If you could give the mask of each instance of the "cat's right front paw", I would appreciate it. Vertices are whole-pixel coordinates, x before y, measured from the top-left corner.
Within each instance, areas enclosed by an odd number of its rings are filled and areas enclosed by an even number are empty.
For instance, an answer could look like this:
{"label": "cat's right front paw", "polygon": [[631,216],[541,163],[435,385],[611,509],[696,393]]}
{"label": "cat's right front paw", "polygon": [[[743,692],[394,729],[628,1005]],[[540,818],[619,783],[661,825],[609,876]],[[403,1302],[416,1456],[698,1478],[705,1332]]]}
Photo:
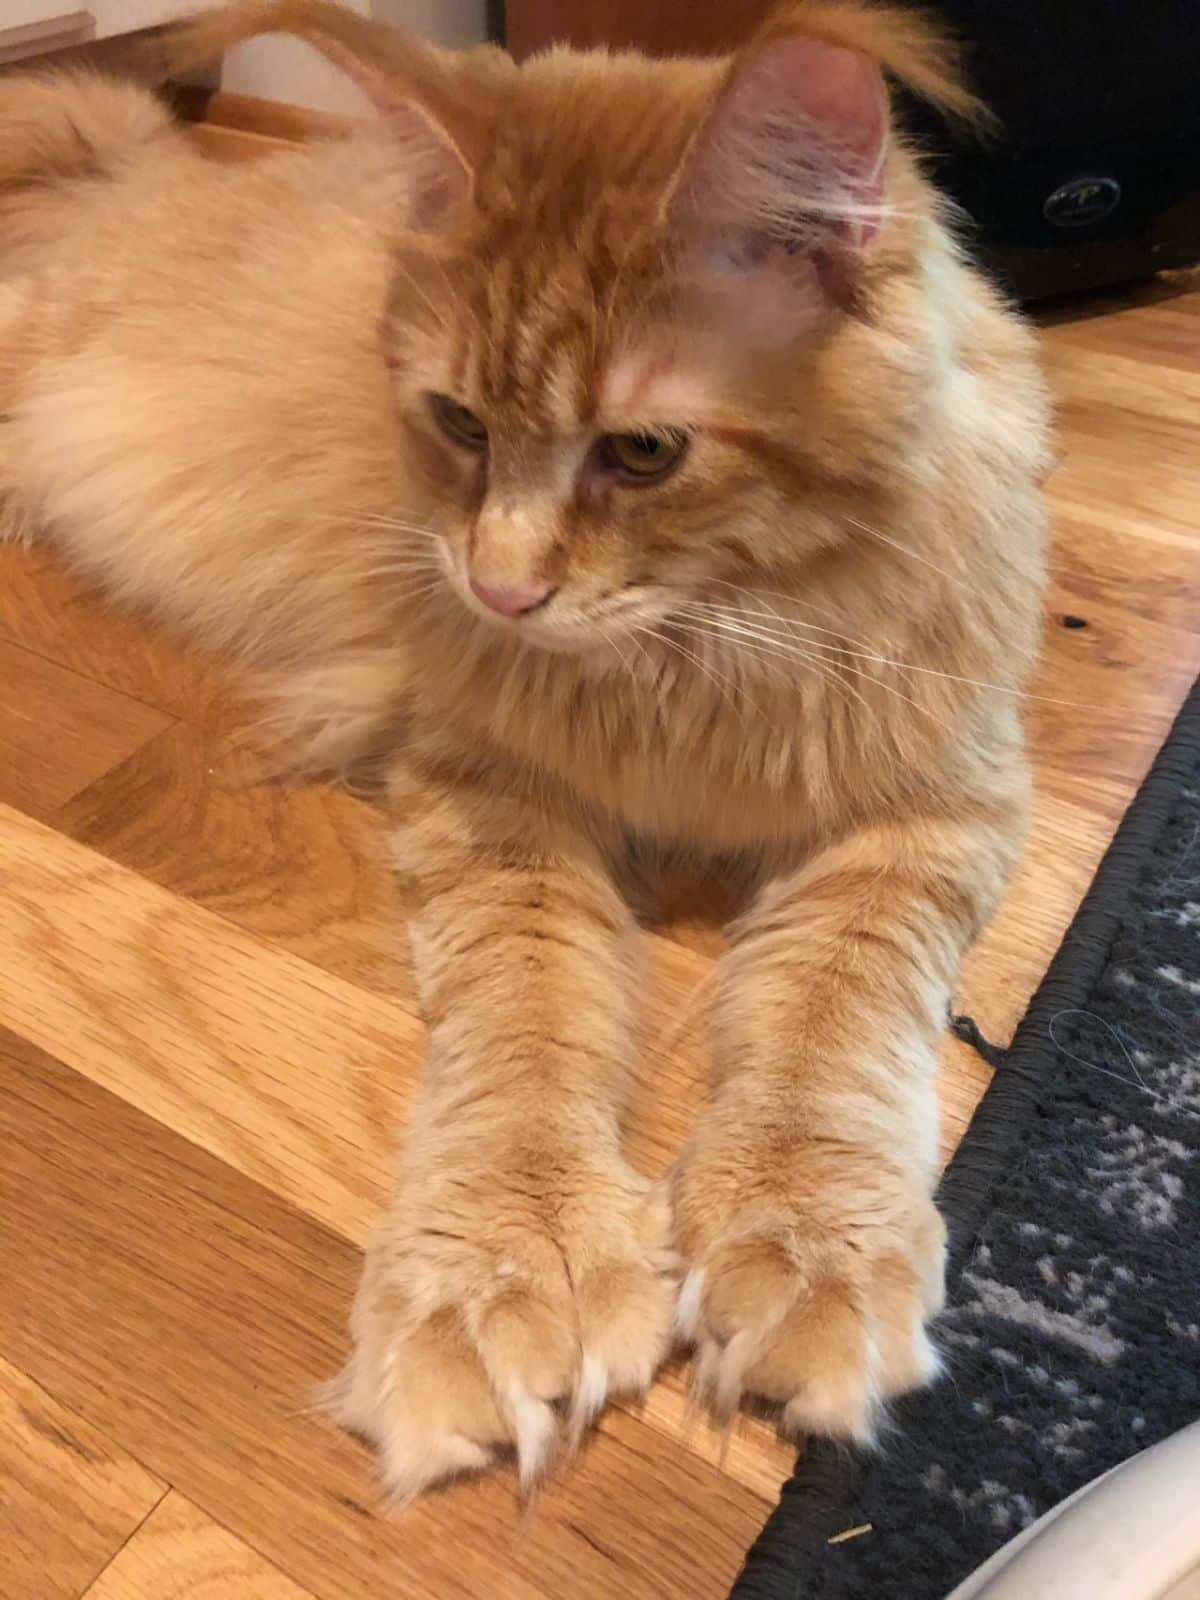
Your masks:
{"label": "cat's right front paw", "polygon": [[545,1205],[501,1183],[473,1183],[465,1205],[466,1187],[451,1183],[419,1203],[402,1194],[373,1238],[351,1320],[355,1344],[349,1364],[331,1388],[331,1407],[339,1421],[378,1447],[388,1488],[402,1502],[442,1479],[485,1468],[504,1450],[515,1451],[523,1489],[543,1475],[561,1441],[573,1442],[611,1397],[644,1393],[668,1349],[675,1292],[664,1199],[629,1172],[597,1179]]}

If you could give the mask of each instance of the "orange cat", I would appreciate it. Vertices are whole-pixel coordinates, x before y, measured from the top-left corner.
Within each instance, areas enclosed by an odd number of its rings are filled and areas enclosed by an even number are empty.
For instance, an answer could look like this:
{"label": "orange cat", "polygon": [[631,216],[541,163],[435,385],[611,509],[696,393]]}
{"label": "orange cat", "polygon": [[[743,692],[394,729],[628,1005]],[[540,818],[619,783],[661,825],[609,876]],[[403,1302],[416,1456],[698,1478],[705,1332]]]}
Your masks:
{"label": "orange cat", "polygon": [[[749,1391],[778,1401],[785,1425],[868,1439],[886,1398],[930,1377],[938,1363],[922,1326],[942,1296],[943,1228],[930,1199],[936,1172],[935,1060],[961,955],[995,905],[1020,846],[1027,800],[1017,698],[1035,650],[1040,599],[1044,407],[1031,336],[959,257],[936,198],[891,122],[885,73],[954,110],[971,112],[944,46],[913,16],[853,0],[795,0],[731,59],[663,61],[555,50],[518,66],[499,50],[450,55],[324,4],[280,1],[207,14],[174,48],[183,61],[270,27],[302,32],[373,94],[381,122],[342,141],[228,169],[204,163],[147,94],[93,77],[0,80],[0,516],[41,534],[114,593],[247,660],[262,676],[303,760],[322,765],[387,751],[395,856],[413,899],[412,942],[430,1048],[393,1205],[374,1237],[354,1314],[355,1354],[336,1391],[339,1415],[379,1443],[391,1486],[404,1495],[515,1445],[525,1482],[614,1395],[644,1391],[675,1334],[695,1344],[699,1386],[720,1413]],[[634,1060],[636,926],[620,886],[631,842],[737,863],[755,886],[719,969],[712,1018],[716,1081],[666,1191],[648,1187],[623,1157],[619,1119]]]}

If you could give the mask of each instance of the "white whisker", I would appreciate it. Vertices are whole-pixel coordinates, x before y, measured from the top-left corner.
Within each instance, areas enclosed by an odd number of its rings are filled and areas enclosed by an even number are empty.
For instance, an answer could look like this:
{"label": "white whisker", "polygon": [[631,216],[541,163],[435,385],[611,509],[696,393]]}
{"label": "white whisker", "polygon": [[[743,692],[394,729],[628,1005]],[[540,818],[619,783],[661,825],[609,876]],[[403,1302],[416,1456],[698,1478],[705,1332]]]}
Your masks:
{"label": "white whisker", "polygon": [[714,637],[709,630],[717,628],[731,647],[735,642],[749,654],[763,660],[798,661],[817,668],[817,673],[847,704],[852,696],[874,717],[874,710],[864,695],[852,685],[844,683],[830,671],[825,661],[794,644],[785,644],[771,636],[759,635],[744,628],[734,628],[722,622],[704,618],[706,627],[685,630],[697,637]]}
{"label": "white whisker", "polygon": [[[836,657],[847,657],[867,660],[893,669],[925,675],[1038,702],[1077,709],[1094,710],[1099,708],[1088,704],[1039,694],[1008,685],[1004,685],[888,657],[869,650],[858,650],[805,637],[802,642],[809,649],[828,653]],[[814,625],[799,619],[787,619],[774,612],[754,612],[733,607],[716,607],[692,601],[683,611],[702,614],[724,613],[705,617],[715,626],[729,626],[740,616],[750,615],[764,618],[759,635],[783,642],[783,636],[770,627],[770,622],[790,631],[796,629],[813,629]],[[832,634],[832,630],[820,628],[814,630],[823,634]]]}
{"label": "white whisker", "polygon": [[620,649],[614,637],[609,634],[603,635],[604,641],[613,651],[619,663],[629,675],[633,677],[633,669],[629,659]]}
{"label": "white whisker", "polygon": [[761,716],[761,709],[745,695],[744,689],[713,669],[698,656],[670,637],[644,625],[638,625],[635,630],[668,646],[694,665],[710,680],[741,720],[740,714],[731,693],[742,697]]}
{"label": "white whisker", "polygon": [[[756,588],[749,588],[711,577],[708,582],[730,590],[739,595],[747,595],[756,600],[765,601],[772,599],[784,601],[790,606],[795,606],[825,616],[837,619],[838,614],[832,606],[822,606],[793,594]],[[861,647],[868,647],[870,642],[839,630],[820,629],[832,636],[844,639]],[[774,617],[779,616],[778,612],[769,609],[762,614]],[[741,606],[732,608],[740,610]]]}
{"label": "white whisker", "polygon": [[394,576],[425,576],[435,578],[442,575],[442,568],[433,562],[427,563],[383,562],[378,566],[366,566],[357,574],[358,578],[394,578]]}
{"label": "white whisker", "polygon": [[[931,709],[873,674],[849,665],[842,657],[847,653],[831,646],[821,646],[829,653],[823,656],[814,649],[807,649],[795,644],[787,645],[771,635],[771,643],[776,647],[770,651],[751,633],[744,630],[733,630],[733,636],[738,637],[741,645],[752,653],[768,656],[791,658],[816,668],[821,676],[833,682],[828,668],[835,663],[846,673],[865,680],[910,705],[940,727],[944,726]],[[850,689],[865,706],[871,708],[862,693],[847,684],[842,687]],[[724,626],[710,621],[707,626]]]}
{"label": "white whisker", "polygon": [[351,519],[364,526],[378,527],[388,530],[412,533],[433,540],[441,538],[435,529],[395,516],[390,516],[379,513],[361,513],[357,518]]}
{"label": "white whisker", "polygon": [[651,674],[652,683],[657,686],[659,674],[656,666],[650,654],[637,638],[633,629],[627,625],[622,631],[622,635],[636,648],[642,658],[646,662]]}
{"label": "white whisker", "polygon": [[877,529],[854,517],[847,516],[845,520],[852,526],[866,533],[911,559],[917,561],[972,595],[976,594],[976,588],[970,584],[961,576],[956,576],[924,555],[891,536],[884,534]]}
{"label": "white whisker", "polygon": [[445,585],[440,580],[413,587],[398,587],[394,593],[394,598],[407,603],[415,600],[424,598],[439,592],[445,592]]}

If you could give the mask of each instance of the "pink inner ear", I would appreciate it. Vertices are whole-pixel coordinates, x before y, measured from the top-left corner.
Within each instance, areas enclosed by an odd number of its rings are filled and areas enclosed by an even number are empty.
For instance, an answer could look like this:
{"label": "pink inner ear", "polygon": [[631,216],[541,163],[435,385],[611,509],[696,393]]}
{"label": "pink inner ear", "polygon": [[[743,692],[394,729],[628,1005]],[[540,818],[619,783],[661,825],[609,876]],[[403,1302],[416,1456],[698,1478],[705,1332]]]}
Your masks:
{"label": "pink inner ear", "polygon": [[847,48],[804,39],[783,41],[769,48],[735,80],[733,98],[743,100],[742,114],[753,116],[755,106],[773,116],[788,108],[797,119],[804,118],[827,132],[832,146],[859,160],[864,171],[874,174],[881,163],[887,132],[886,99],[879,70],[867,58]]}
{"label": "pink inner ear", "polygon": [[807,247],[815,258],[864,248],[877,231],[883,192],[883,168],[888,130],[887,102],[881,74],[869,59],[849,49],[809,39],[784,39],[769,45],[733,73],[695,147],[681,188],[694,222],[707,220],[717,227],[742,224],[791,249]]}

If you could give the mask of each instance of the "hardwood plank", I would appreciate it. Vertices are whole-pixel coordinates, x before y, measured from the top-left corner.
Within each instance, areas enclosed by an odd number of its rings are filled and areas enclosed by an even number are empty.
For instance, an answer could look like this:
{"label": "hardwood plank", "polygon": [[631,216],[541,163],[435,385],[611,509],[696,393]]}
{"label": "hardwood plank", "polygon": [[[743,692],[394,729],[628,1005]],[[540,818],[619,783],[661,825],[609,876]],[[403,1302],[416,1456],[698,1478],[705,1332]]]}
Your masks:
{"label": "hardwood plank", "polygon": [[175,1491],[168,1494],[87,1591],[84,1600],[312,1600],[310,1592],[299,1588],[257,1553]]}
{"label": "hardwood plank", "polygon": [[217,125],[220,129],[263,135],[280,140],[296,142],[343,137],[356,126],[354,120],[344,115],[233,92],[188,85],[169,85],[168,94],[176,113],[192,124]]}
{"label": "hardwood plank", "polygon": [[415,1006],[407,946],[381,813],[366,801],[330,784],[273,782],[251,739],[231,734],[219,723],[202,726],[179,722],[73,798],[53,819],[55,828],[166,889],[185,896],[266,941],[360,985]]}
{"label": "hardwood plank", "polygon": [[48,815],[99,776],[168,726],[170,720],[158,710],[67,670],[11,642],[0,639],[0,800],[39,815]]}
{"label": "hardwood plank", "polygon": [[1123,536],[1128,543],[1169,530],[1191,539],[1195,531],[1195,511],[1200,485],[1200,461],[1195,447],[1197,430],[1194,390],[1200,378],[1173,373],[1165,384],[1151,363],[1133,360],[1118,362],[1110,355],[1060,344],[1054,329],[1044,337],[1043,348],[1057,410],[1058,463],[1047,489],[1052,508],[1069,512]]}
{"label": "hardwood plank", "polygon": [[[1195,337],[1200,275],[1044,311],[1043,349],[1057,407],[1058,465],[1046,488],[1052,517],[1051,582],[1042,657],[1026,712],[1037,792],[1030,844],[996,919],[967,958],[957,1000],[994,1039],[1007,1042],[1055,951],[1122,814],[1149,766],[1200,666],[1200,411],[1200,342]],[[942,1056],[943,1150],[951,1152],[991,1074],[982,1062],[956,1040],[947,1040]],[[1084,628],[1063,627],[1066,614],[1084,620]]]}
{"label": "hardwood plank", "polygon": [[359,1268],[358,1251],[266,1190],[14,1035],[0,1035],[0,1221],[10,1234],[0,1253],[0,1349],[317,1600],[354,1600],[399,1595],[525,1600],[569,1593],[578,1600],[684,1600],[723,1596],[766,1509],[763,1501],[630,1416],[614,1415],[571,1471],[545,1490],[529,1516],[517,1504],[510,1475],[497,1475],[423,1500],[391,1520],[375,1516],[372,1462],[364,1449],[299,1408],[344,1355],[343,1312]]}
{"label": "hardwood plank", "polygon": [[1106,839],[1121,817],[1130,796],[1153,759],[1200,666],[1200,632],[1140,614],[1131,603],[1093,595],[1085,599],[1076,587],[1054,582],[1051,601],[1055,613],[1082,617],[1088,626],[1074,629],[1051,623],[1045,634],[1041,667],[1033,691],[1026,717],[1032,759],[1040,793],[1060,800],[1067,809],[1089,809],[1104,819]]}
{"label": "hardwood plank", "polygon": [[283,151],[292,151],[296,148],[294,140],[256,132],[229,129],[215,124],[202,123],[195,126],[191,132],[201,150],[213,159],[231,163],[260,159],[262,156]]}
{"label": "hardwood plank", "polygon": [[[1051,551],[1052,605],[1071,603],[1086,620],[1090,602],[1123,607],[1134,615],[1175,628],[1193,628],[1200,611],[1200,562],[1196,561],[1197,532],[1179,532],[1162,525],[1143,530],[1132,542],[1127,534],[1102,527],[1061,507],[1055,513],[1055,537]],[[1051,618],[1049,626],[1062,626],[1061,612]],[[1139,559],[1130,560],[1134,550]]]}
{"label": "hardwood plank", "polygon": [[200,651],[180,648],[144,619],[122,612],[64,566],[49,550],[29,545],[0,542],[0,638],[103,686],[154,707],[173,718],[185,716],[195,725],[237,726],[241,715],[232,686],[234,672],[228,663],[214,665]]}
{"label": "hardwood plank", "polygon": [[7,808],[0,808],[0,853],[5,861],[5,893],[0,909],[0,1014],[14,1030],[345,1235],[361,1241],[387,1190],[403,1101],[414,1080],[420,1052],[420,1025],[404,1009],[257,939]]}
{"label": "hardwood plank", "polygon": [[[181,720],[61,807],[52,818],[54,828],[144,878],[217,914],[264,942],[303,957],[326,971],[393,999],[415,1014],[417,1005],[396,883],[386,842],[386,820],[381,810],[366,799],[326,783],[287,784],[273,781],[251,738],[229,732],[219,718],[198,726]],[[675,928],[645,936],[653,999],[646,1016],[644,1048],[656,1081],[665,1073],[672,1091],[686,1085],[689,1100],[705,1077],[703,1010],[714,953],[721,943],[708,926],[684,947]],[[645,1144],[646,1170],[657,1170],[669,1160],[685,1129],[677,1120]]]}
{"label": "hardwood plank", "polygon": [[1166,274],[1154,282],[1070,300],[1044,309],[1038,316],[1050,342],[1058,350],[1078,349],[1127,357],[1133,352],[1162,371],[1200,373],[1200,350],[1195,323],[1200,285],[1200,269]]}
{"label": "hardwood plank", "polygon": [[[65,1407],[25,1374],[0,1357],[0,1600],[73,1600],[165,1495],[167,1487],[102,1433]],[[15,1257],[20,1241],[11,1237],[5,1246]]]}

